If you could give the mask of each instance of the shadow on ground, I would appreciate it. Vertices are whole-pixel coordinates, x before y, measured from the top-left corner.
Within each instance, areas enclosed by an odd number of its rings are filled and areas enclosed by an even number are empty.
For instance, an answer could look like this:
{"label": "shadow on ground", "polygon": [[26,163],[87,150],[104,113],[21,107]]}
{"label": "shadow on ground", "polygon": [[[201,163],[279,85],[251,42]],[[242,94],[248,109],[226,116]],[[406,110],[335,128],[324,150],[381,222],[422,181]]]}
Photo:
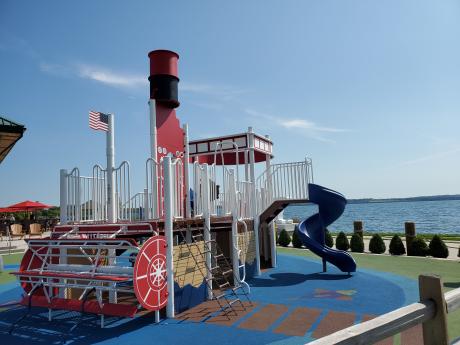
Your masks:
{"label": "shadow on ground", "polygon": [[320,280],[326,281],[337,280],[343,280],[351,278],[352,276],[345,274],[334,274],[318,272],[318,273],[305,274],[297,273],[274,273],[269,275],[270,279],[264,278],[252,278],[250,281],[250,285],[256,287],[270,287],[289,286],[301,284],[307,281]]}
{"label": "shadow on ground", "polygon": [[[99,319],[96,315],[86,314],[82,316],[79,312],[57,311],[53,312],[53,319],[50,323],[47,318],[49,313],[43,312],[43,308],[32,308],[30,314],[15,325],[12,330],[11,326],[27,313],[27,308],[20,306],[0,312],[0,337],[2,340],[2,344],[50,344],[89,344],[111,339],[136,330],[148,325],[152,325],[153,316],[145,317],[138,317],[134,319],[123,319],[112,317],[105,319],[105,328],[101,329]],[[79,322],[78,326],[74,328],[77,322]]]}
{"label": "shadow on ground", "polygon": [[444,282],[444,287],[451,288],[459,288],[460,286],[460,282]]}

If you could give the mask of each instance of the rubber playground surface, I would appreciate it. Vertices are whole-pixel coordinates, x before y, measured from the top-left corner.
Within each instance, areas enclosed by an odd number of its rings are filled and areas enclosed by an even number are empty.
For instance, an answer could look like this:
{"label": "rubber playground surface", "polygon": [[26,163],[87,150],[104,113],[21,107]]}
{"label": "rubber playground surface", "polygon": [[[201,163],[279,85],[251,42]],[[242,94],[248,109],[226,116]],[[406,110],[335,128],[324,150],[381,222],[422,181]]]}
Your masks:
{"label": "rubber playground surface", "polygon": [[[214,302],[206,302],[178,315],[175,320],[164,320],[159,324],[153,324],[153,313],[129,319],[106,318],[106,327],[100,330],[98,317],[94,315],[81,315],[77,312],[57,311],[53,312],[53,321],[49,322],[47,310],[36,308],[14,327],[12,334],[8,333],[13,323],[26,313],[26,307],[6,304],[19,299],[22,291],[16,282],[0,285],[0,338],[3,344],[90,344],[94,343],[115,344],[232,344],[239,342],[246,344],[303,344],[341,329],[414,302],[418,301],[418,285],[415,280],[394,274],[359,268],[351,277],[328,264],[328,273],[321,273],[322,266],[319,260],[282,254],[278,254],[278,268],[265,271],[261,276],[250,280],[252,304],[245,303],[245,310],[240,306],[236,315],[229,314],[229,319],[219,314]],[[415,328],[400,334],[402,344],[418,344],[420,339],[420,328]],[[393,344],[393,338],[380,343]]]}

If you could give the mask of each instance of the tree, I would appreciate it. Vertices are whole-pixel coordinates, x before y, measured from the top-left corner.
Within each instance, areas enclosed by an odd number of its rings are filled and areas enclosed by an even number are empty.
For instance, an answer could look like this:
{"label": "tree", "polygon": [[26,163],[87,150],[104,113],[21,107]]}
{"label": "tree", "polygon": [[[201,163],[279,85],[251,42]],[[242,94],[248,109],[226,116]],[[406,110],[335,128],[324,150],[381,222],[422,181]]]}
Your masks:
{"label": "tree", "polygon": [[447,247],[443,240],[438,235],[434,235],[429,244],[429,251],[431,256],[438,258],[446,258],[449,256],[449,252]]}
{"label": "tree", "polygon": [[379,234],[374,234],[371,239],[369,243],[369,251],[372,253],[377,254],[381,254],[385,252],[386,250],[386,246],[382,238]]}
{"label": "tree", "polygon": [[329,229],[325,229],[325,242],[326,246],[330,247],[331,248],[333,247],[334,243],[333,237],[332,236],[328,230]]}
{"label": "tree", "polygon": [[340,231],[336,239],[336,248],[340,250],[347,251],[350,247],[350,245],[347,237],[344,232]]}
{"label": "tree", "polygon": [[364,243],[362,238],[359,234],[355,233],[354,233],[351,238],[350,247],[352,252],[364,253]]}
{"label": "tree", "polygon": [[425,241],[422,237],[416,236],[413,240],[411,244],[411,250],[410,252],[412,256],[427,256],[429,252],[429,249]]}
{"label": "tree", "polygon": [[298,248],[302,248],[303,243],[302,242],[300,239],[297,228],[296,228],[293,233],[292,239],[292,243],[293,247]]}
{"label": "tree", "polygon": [[291,243],[291,239],[289,235],[285,229],[282,229],[279,235],[278,240],[278,244],[284,247],[286,247]]}
{"label": "tree", "polygon": [[398,235],[394,235],[391,240],[389,247],[389,250],[390,254],[395,255],[402,255],[406,253],[406,250],[404,245],[401,239]]}

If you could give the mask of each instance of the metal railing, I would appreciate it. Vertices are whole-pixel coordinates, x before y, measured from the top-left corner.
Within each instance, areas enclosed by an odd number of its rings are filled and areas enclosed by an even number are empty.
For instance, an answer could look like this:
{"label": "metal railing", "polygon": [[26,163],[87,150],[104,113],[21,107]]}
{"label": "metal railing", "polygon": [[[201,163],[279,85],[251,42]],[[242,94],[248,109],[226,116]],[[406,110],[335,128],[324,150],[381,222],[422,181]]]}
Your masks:
{"label": "metal railing", "polygon": [[118,168],[114,169],[115,177],[115,196],[116,214],[118,220],[131,220],[131,199],[130,176],[130,165],[128,161],[123,161]]}
{"label": "metal railing", "polygon": [[256,180],[257,210],[261,213],[276,200],[308,199],[308,183],[313,183],[313,172],[311,159],[307,158],[303,161],[289,163],[273,164],[259,176]]}
{"label": "metal railing", "polygon": [[455,289],[443,294],[442,290],[443,284],[439,277],[430,275],[426,276],[423,275],[419,277],[419,282],[421,301],[395,310],[368,321],[349,327],[309,343],[311,345],[349,345],[372,344],[397,334],[419,324],[423,324],[423,332],[424,344],[446,345],[449,343],[447,331],[447,319],[446,314],[451,313],[460,308],[460,288]]}
{"label": "metal railing", "polygon": [[151,218],[156,219],[162,218],[164,215],[163,204],[164,206],[164,192],[163,183],[164,179],[163,174],[163,167],[161,163],[151,158],[148,158],[145,165],[146,173],[146,187],[148,195],[149,195],[148,200],[147,218]]}

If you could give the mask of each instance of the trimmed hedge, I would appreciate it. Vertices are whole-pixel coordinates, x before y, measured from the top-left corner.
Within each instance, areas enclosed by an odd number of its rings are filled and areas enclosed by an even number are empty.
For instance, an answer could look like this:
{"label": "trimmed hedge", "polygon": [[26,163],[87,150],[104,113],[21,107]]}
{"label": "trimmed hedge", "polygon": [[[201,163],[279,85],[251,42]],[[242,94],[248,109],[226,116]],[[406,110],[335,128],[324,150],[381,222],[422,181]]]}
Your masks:
{"label": "trimmed hedge", "polygon": [[334,243],[333,237],[332,236],[328,230],[329,229],[325,229],[325,242],[326,246],[330,247],[331,248],[333,247]]}
{"label": "trimmed hedge", "polygon": [[349,241],[344,232],[340,231],[336,239],[336,248],[340,250],[347,251],[350,247]]}
{"label": "trimmed hedge", "polygon": [[449,254],[448,248],[447,247],[443,240],[437,235],[435,235],[432,239],[429,244],[429,251],[431,256],[438,258],[447,258]]}
{"label": "trimmed hedge", "polygon": [[279,235],[278,239],[278,243],[280,246],[287,247],[291,243],[291,239],[288,233],[285,229],[282,229]]}
{"label": "trimmed hedge", "polygon": [[411,244],[411,248],[410,252],[412,256],[427,256],[429,253],[429,249],[425,241],[422,237],[416,236],[413,240]]}
{"label": "trimmed hedge", "polygon": [[294,248],[302,248],[302,243],[299,236],[297,228],[296,227],[293,233],[292,240],[292,244]]}
{"label": "trimmed hedge", "polygon": [[379,234],[374,234],[371,239],[369,243],[369,251],[372,253],[377,254],[381,254],[385,252],[386,250],[386,246],[382,238]]}
{"label": "trimmed hedge", "polygon": [[352,252],[364,253],[364,244],[363,239],[358,233],[354,233],[351,238],[350,247]]}
{"label": "trimmed hedge", "polygon": [[406,250],[404,244],[401,239],[398,235],[394,235],[391,240],[389,247],[389,250],[390,254],[395,255],[402,255],[406,253]]}

